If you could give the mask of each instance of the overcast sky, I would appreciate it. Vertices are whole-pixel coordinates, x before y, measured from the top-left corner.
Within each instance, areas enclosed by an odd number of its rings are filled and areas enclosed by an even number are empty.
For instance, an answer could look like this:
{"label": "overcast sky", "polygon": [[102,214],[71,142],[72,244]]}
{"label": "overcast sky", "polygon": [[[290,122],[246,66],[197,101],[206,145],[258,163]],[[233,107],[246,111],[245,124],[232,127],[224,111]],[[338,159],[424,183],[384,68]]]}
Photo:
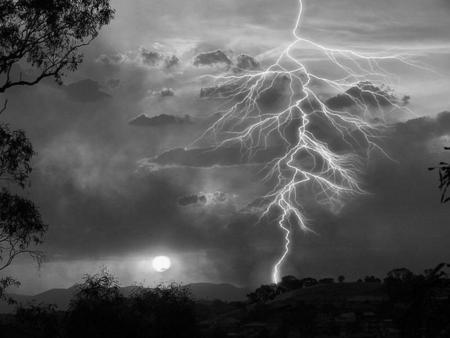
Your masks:
{"label": "overcast sky", "polygon": [[[223,65],[193,66],[193,59],[200,53],[220,49],[231,59],[244,52],[265,66],[292,40],[292,30],[298,9],[298,0],[273,1],[269,0],[145,0],[121,1],[111,2],[117,11],[115,19],[85,51],[85,62],[77,72],[66,77],[61,87],[49,81],[30,88],[11,89],[8,93],[9,105],[2,117],[14,127],[25,129],[36,149],[31,187],[24,193],[36,202],[50,227],[43,246],[48,259],[39,272],[28,258],[19,260],[7,271],[22,281],[21,293],[33,293],[56,287],[68,287],[80,280],[83,274],[95,272],[107,265],[123,284],[138,282],[150,285],[160,281],[198,281],[225,282],[251,286],[270,281],[271,266],[281,252],[282,234],[272,220],[257,221],[257,216],[241,211],[268,190],[255,173],[255,167],[239,163],[231,152],[213,159],[169,150],[189,145],[208,125],[219,108],[217,102],[200,98],[200,88],[207,85],[199,75],[225,70]],[[351,278],[371,274],[381,275],[395,267],[405,266],[419,272],[449,258],[450,205],[441,205],[436,174],[426,168],[449,156],[442,151],[443,145],[450,145],[450,106],[447,93],[450,86],[450,1],[446,0],[313,0],[305,0],[301,35],[332,47],[369,52],[396,50],[431,66],[433,71],[425,71],[403,65],[386,64],[395,75],[393,82],[398,96],[411,95],[409,107],[414,113],[389,116],[391,126],[380,142],[392,159],[375,153],[364,167],[360,181],[369,194],[346,200],[342,210],[334,212],[305,200],[309,207],[306,212],[310,225],[319,235],[294,232],[292,251],[282,271],[300,276],[335,276],[345,274]],[[173,260],[173,268],[163,275],[152,272],[148,265],[152,256],[165,254]],[[324,75],[333,74],[332,66],[324,64],[313,52],[299,49],[308,66]],[[168,161],[178,164],[156,171],[149,163],[164,164]],[[151,118],[161,114],[171,115],[163,121]]]}

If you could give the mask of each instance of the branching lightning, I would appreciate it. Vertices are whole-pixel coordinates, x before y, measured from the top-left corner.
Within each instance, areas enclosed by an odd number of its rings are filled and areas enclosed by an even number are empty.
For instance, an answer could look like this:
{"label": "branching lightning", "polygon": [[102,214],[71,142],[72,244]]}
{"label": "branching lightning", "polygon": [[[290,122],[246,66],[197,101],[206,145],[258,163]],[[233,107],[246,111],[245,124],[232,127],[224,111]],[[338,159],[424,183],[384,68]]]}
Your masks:
{"label": "branching lightning", "polygon": [[[212,137],[217,148],[238,144],[244,154],[250,158],[258,152],[268,148],[276,140],[283,145],[281,154],[267,163],[263,170],[264,181],[271,182],[273,188],[261,199],[265,201],[261,210],[261,218],[277,211],[277,224],[284,234],[283,251],[272,267],[272,279],[274,283],[280,282],[280,270],[290,250],[292,229],[294,225],[306,232],[312,231],[308,226],[300,200],[309,192],[319,202],[337,209],[345,196],[364,192],[358,178],[362,160],[374,149],[382,150],[377,144],[378,130],[383,118],[373,118],[373,111],[385,111],[387,101],[391,109],[407,109],[392,96],[379,89],[382,84],[389,84],[391,74],[382,67],[382,63],[393,61],[420,68],[421,66],[401,55],[363,54],[353,50],[329,48],[301,36],[300,31],[304,4],[299,0],[299,11],[292,33],[295,40],[285,48],[274,62],[262,71],[228,72],[219,76],[207,75],[215,81],[217,91],[227,103],[218,120],[211,125],[195,143],[208,137]],[[341,74],[337,79],[320,76],[309,70],[295,53],[301,44],[318,52]],[[320,120],[334,130],[346,146],[345,150],[337,150],[316,134],[312,122]],[[334,91],[346,97],[358,111],[330,107],[318,92],[317,87]],[[285,100],[275,107],[267,108],[263,103],[265,96],[280,88],[286,93]],[[358,88],[361,95],[352,95],[347,92],[352,88]],[[373,108],[365,99],[368,95],[377,103]]]}

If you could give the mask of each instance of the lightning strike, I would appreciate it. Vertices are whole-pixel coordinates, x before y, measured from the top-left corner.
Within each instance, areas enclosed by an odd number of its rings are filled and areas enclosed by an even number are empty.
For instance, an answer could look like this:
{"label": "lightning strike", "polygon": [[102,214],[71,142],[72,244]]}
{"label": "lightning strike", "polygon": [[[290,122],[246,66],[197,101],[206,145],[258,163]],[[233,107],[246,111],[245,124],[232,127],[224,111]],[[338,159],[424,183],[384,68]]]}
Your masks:
{"label": "lightning strike", "polygon": [[[261,199],[265,201],[261,211],[261,218],[275,211],[279,214],[277,223],[284,235],[284,243],[282,253],[273,265],[271,278],[274,283],[280,282],[280,271],[290,251],[292,229],[294,225],[306,232],[313,232],[307,224],[301,199],[313,195],[318,202],[338,210],[345,196],[364,193],[358,178],[362,162],[375,149],[384,152],[377,144],[378,131],[383,122],[386,105],[393,109],[408,109],[391,96],[375,87],[390,83],[391,74],[382,67],[382,63],[394,61],[419,68],[424,67],[401,55],[363,54],[353,50],[330,48],[300,36],[303,11],[303,2],[299,0],[299,11],[292,33],[294,40],[280,53],[275,62],[262,71],[230,72],[217,76],[206,75],[216,83],[215,91],[224,101],[225,108],[218,119],[193,143],[192,148],[201,140],[211,137],[216,148],[239,144],[243,156],[250,159],[258,152],[268,148],[277,140],[282,146],[281,155],[269,161],[262,170],[265,182],[269,182],[273,188]],[[295,53],[300,45],[308,47],[318,52],[330,62],[341,75],[336,79],[323,77],[309,70]],[[330,107],[318,92],[317,87],[333,90],[351,101],[353,107],[357,107],[358,113],[349,109],[337,109]],[[316,120],[325,123],[333,129],[345,145],[345,150],[335,148],[316,134],[313,127]],[[265,107],[263,102],[276,89],[287,92],[287,98],[274,109]],[[358,88],[359,95],[348,94],[350,88]],[[366,100],[367,96],[376,103],[374,108]],[[374,109],[379,116],[374,118]]]}

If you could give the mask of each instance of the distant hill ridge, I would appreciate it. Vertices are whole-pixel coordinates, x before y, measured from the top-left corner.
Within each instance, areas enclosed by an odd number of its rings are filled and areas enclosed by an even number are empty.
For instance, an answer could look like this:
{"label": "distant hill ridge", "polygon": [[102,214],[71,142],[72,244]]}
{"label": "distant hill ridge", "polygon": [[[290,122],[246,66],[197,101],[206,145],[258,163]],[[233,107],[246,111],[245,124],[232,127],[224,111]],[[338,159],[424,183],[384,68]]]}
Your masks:
{"label": "distant hill ridge", "polygon": [[[193,298],[197,300],[211,300],[218,299],[224,301],[244,301],[249,290],[229,284],[199,283],[192,283],[184,286],[190,289]],[[51,289],[36,295],[30,295],[10,294],[10,297],[25,306],[28,304],[53,304],[57,306],[58,310],[65,310],[68,308],[70,301],[77,292],[77,284],[71,287],[66,289],[61,288]],[[13,312],[16,306],[7,304],[4,302],[0,302],[0,313],[9,313]],[[138,286],[128,286],[120,288],[121,292],[126,296],[131,295],[133,291],[139,288]]]}

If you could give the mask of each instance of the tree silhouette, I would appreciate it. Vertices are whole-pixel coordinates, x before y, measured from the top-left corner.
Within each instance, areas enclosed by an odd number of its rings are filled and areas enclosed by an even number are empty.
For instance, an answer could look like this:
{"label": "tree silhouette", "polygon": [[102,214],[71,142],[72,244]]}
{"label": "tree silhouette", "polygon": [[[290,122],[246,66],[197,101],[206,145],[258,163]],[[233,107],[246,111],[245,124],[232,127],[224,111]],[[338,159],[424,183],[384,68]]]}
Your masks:
{"label": "tree silhouette", "polygon": [[385,282],[386,289],[391,303],[391,307],[395,309],[394,318],[398,325],[402,333],[402,337],[443,337],[449,335],[442,335],[442,330],[446,330],[450,328],[448,321],[449,307],[450,303],[448,297],[446,302],[441,296],[447,294],[450,285],[448,275],[444,270],[450,266],[449,264],[441,263],[434,268],[426,270],[424,275],[416,275],[404,268],[396,269],[389,272]]}
{"label": "tree silhouette", "polygon": [[288,276],[283,276],[278,286],[280,288],[284,291],[289,291],[301,288],[302,286],[302,282],[294,276],[290,275],[286,275]]}
{"label": "tree silhouette", "polygon": [[[100,28],[109,23],[113,16],[114,10],[110,8],[109,0],[1,0],[0,5],[0,39],[1,43],[0,54],[0,93],[5,92],[8,88],[21,85],[33,85],[45,78],[52,77],[60,84],[65,71],[74,71],[83,60],[83,56],[79,51],[80,47],[88,45],[97,35]],[[34,74],[25,76],[21,70],[23,65],[31,68]]]}
{"label": "tree silhouette", "polygon": [[[441,191],[441,203],[445,203],[450,201],[450,196],[448,193],[450,186],[450,163],[444,162],[440,162],[438,166],[429,168],[430,171],[437,170],[438,170],[439,174],[439,179],[440,181],[439,188]],[[446,147],[443,149],[447,150],[450,150],[450,147]]]}
{"label": "tree silhouette", "polygon": [[[19,333],[19,337],[28,338],[62,338],[61,333],[62,330],[60,317],[53,305],[36,305],[32,305],[27,307],[19,306],[15,315],[14,331]],[[15,334],[14,337],[18,337]]]}
{"label": "tree silhouette", "polygon": [[82,284],[78,286],[79,290],[70,303],[67,319],[67,337],[127,337],[127,317],[126,298],[121,294],[117,280],[109,273],[105,269],[100,273],[92,276],[86,275]]}
{"label": "tree silhouette", "polygon": [[249,293],[247,297],[250,303],[264,303],[273,299],[279,294],[281,293],[281,291],[276,284],[272,284],[268,285],[262,285],[253,292]]}
{"label": "tree silhouette", "polygon": [[[53,77],[60,85],[65,71],[74,71],[83,60],[83,56],[79,51],[80,47],[87,45],[97,36],[100,28],[110,22],[114,13],[109,4],[109,0],[1,0],[0,5],[0,94],[15,86],[33,86],[45,78]],[[39,251],[33,250],[30,246],[40,244],[47,227],[42,221],[39,211],[32,201],[21,197],[7,190],[11,184],[24,188],[31,172],[30,160],[34,154],[32,145],[22,130],[10,130],[7,124],[0,121],[0,271],[8,267],[18,255],[27,253],[40,262],[42,255]],[[19,283],[8,277],[0,278],[0,300],[5,298],[4,292],[5,288]],[[6,111],[7,99],[0,110],[0,114]],[[26,74],[21,70],[27,68]]]}
{"label": "tree silhouette", "polygon": [[[29,249],[31,244],[40,244],[42,241],[42,237],[47,227],[42,221],[39,213],[33,202],[11,193],[3,186],[0,191],[0,271],[9,266],[15,257],[26,252],[36,258],[40,256],[39,252]],[[30,162],[34,152],[31,144],[22,130],[11,131],[6,124],[0,122],[0,180],[3,183],[15,184],[22,188],[24,188],[32,169],[31,170]]]}
{"label": "tree silhouette", "polygon": [[[33,246],[42,243],[42,238],[48,226],[42,222],[40,213],[33,202],[7,190],[4,185],[15,185],[21,188],[25,187],[32,169],[31,170],[30,162],[34,152],[31,144],[22,130],[17,130],[11,131],[6,123],[0,123],[0,182],[3,186],[0,189],[0,272],[8,267],[17,256],[23,254],[29,254],[39,262],[42,257],[41,252],[34,250]],[[0,278],[0,300],[5,298],[4,291],[6,287],[13,285],[18,285],[18,282],[9,277]]]}

